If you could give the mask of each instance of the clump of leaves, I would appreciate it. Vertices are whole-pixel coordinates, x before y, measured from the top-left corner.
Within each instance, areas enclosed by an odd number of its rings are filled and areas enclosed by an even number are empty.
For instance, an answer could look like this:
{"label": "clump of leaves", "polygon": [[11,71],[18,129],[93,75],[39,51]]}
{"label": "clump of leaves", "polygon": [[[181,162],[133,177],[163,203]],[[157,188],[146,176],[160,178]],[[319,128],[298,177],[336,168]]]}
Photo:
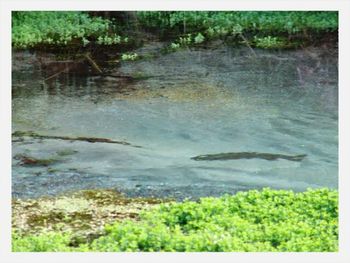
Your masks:
{"label": "clump of leaves", "polygon": [[121,59],[124,61],[134,61],[140,58],[138,54],[136,53],[124,53],[123,55],[122,53]]}
{"label": "clump of leaves", "polygon": [[71,251],[69,245],[71,236],[67,233],[66,234],[60,233],[50,232],[43,234],[26,236],[24,237],[13,230],[12,237],[12,250],[18,252],[25,252],[29,251],[34,252],[48,252],[46,251],[55,252],[64,252]]}
{"label": "clump of leaves", "polygon": [[255,46],[260,48],[271,49],[276,49],[290,47],[292,46],[291,43],[287,42],[286,40],[279,37],[265,36],[267,37],[259,37],[255,36],[254,38]]}
{"label": "clump of leaves", "polygon": [[[190,201],[165,203],[152,209],[141,213],[138,221],[125,220],[106,226],[104,235],[89,243],[85,243],[75,248],[61,245],[65,242],[64,236],[52,240],[64,251],[72,250],[77,251],[296,251],[338,251],[338,194],[337,190],[321,189],[310,189],[306,192],[296,193],[292,191],[280,190],[272,190],[267,188],[260,191],[255,190],[240,192],[235,195],[225,195],[219,198],[210,197],[202,198],[197,202]],[[58,251],[49,244],[43,247],[40,242],[48,239],[48,235],[42,236],[20,238],[18,236],[13,239],[13,249],[19,251],[31,251],[39,247],[44,251]]]}

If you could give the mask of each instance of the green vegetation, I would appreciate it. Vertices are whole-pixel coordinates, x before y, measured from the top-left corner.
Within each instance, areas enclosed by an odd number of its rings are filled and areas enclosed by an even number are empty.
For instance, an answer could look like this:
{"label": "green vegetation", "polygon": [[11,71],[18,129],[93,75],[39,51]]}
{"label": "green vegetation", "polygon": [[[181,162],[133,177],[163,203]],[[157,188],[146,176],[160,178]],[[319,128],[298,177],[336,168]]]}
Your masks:
{"label": "green vegetation", "polygon": [[76,44],[79,46],[86,46],[92,41],[99,45],[109,45],[118,44],[129,41],[128,39],[122,37],[117,34],[117,27],[109,20],[98,17],[91,17],[87,14],[83,12],[76,12],[72,11],[68,12],[46,11],[38,11],[22,12],[14,12],[12,22],[12,43],[15,48],[24,48],[39,47],[43,45],[54,46],[60,45],[65,46],[69,44]]}
{"label": "green vegetation", "polygon": [[284,48],[289,46],[292,47],[293,45],[294,44],[289,44],[289,42],[285,39],[278,37],[273,37],[269,36],[260,38],[255,36],[254,38],[255,46],[260,48],[273,49]]}
{"label": "green vegetation", "polygon": [[244,11],[224,12],[202,11],[190,12],[183,11],[179,12],[137,12],[141,24],[151,29],[159,31],[160,30],[165,37],[171,32],[176,32],[175,34],[180,35],[170,46],[171,49],[177,49],[182,46],[194,45],[199,44],[205,41],[221,38],[229,42],[246,44],[248,38],[250,45],[262,48],[289,48],[301,43],[297,39],[308,40],[313,36],[317,36],[320,34],[337,32],[338,26],[338,16],[337,12],[322,12],[308,11],[304,12],[292,11]]}
{"label": "green vegetation", "polygon": [[122,53],[121,59],[124,61],[134,61],[138,59],[139,59],[139,57],[137,53],[124,53],[123,55]]}
{"label": "green vegetation", "polygon": [[310,189],[306,192],[296,193],[292,191],[264,189],[260,191],[254,190],[246,192],[240,192],[233,196],[228,195],[218,198],[210,197],[202,198],[197,202],[190,201],[165,203],[142,212],[137,221],[126,219],[106,226],[103,234],[90,242],[81,242],[77,245],[72,244],[71,234],[59,232],[49,233],[42,232],[38,235],[21,235],[15,232],[13,236],[13,251],[20,251],[309,251],[338,251],[338,191],[326,189]]}
{"label": "green vegetation", "polygon": [[144,12],[137,12],[140,23],[145,26],[156,29],[172,29],[176,30],[180,33],[187,33],[204,32],[209,36],[220,35],[224,35],[237,32],[237,26],[242,29],[238,31],[260,33],[264,34],[269,33],[286,33],[293,34],[299,32],[328,32],[337,31],[338,25],[338,16],[337,12],[309,11],[234,11],[227,12],[207,11],[197,11],[153,12],[148,11]]}
{"label": "green vegetation", "polygon": [[[262,48],[289,48],[300,44],[300,40],[304,42],[315,36],[326,33],[336,33],[338,28],[338,12],[319,11],[242,11],[226,12],[210,11],[174,11],[170,12],[146,11],[135,12],[136,16],[132,19],[137,19],[137,30],[149,30],[173,41],[170,45],[169,50],[176,50],[181,47],[201,44],[206,41],[220,38],[231,43],[250,45]],[[93,44],[111,46],[129,42],[131,37],[121,37],[122,32],[126,32],[123,21],[90,16],[84,12],[75,12],[39,11],[27,12],[19,11],[13,13],[12,28],[12,39],[14,48],[30,48],[43,46],[63,46],[74,44],[84,47]]]}
{"label": "green vegetation", "polygon": [[[40,243],[48,239],[53,238],[54,242],[59,242],[62,233],[70,233],[63,238],[71,245],[75,245],[90,241],[103,233],[103,228],[105,224],[128,218],[128,219],[135,220],[140,212],[157,205],[166,200],[162,200],[153,198],[127,198],[115,191],[111,190],[84,190],[55,197],[44,197],[37,199],[29,199],[25,200],[17,199],[13,200],[12,205],[12,226],[14,230],[14,239],[22,239],[16,245],[21,246],[25,240],[38,239],[38,244],[35,240],[32,246],[41,247]],[[43,239],[37,237],[38,233]]]}

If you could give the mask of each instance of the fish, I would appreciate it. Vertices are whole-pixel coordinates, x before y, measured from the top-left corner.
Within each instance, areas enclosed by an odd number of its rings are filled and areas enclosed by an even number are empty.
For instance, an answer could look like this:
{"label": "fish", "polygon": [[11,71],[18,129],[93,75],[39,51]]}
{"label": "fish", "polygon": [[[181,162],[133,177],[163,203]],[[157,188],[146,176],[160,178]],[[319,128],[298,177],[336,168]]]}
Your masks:
{"label": "fish", "polygon": [[196,161],[205,161],[226,160],[251,159],[255,158],[273,161],[279,159],[283,159],[291,161],[296,161],[300,162],[308,155],[304,154],[294,155],[276,154],[270,153],[250,152],[227,152],[229,153],[208,154],[204,155],[200,155],[190,158]]}

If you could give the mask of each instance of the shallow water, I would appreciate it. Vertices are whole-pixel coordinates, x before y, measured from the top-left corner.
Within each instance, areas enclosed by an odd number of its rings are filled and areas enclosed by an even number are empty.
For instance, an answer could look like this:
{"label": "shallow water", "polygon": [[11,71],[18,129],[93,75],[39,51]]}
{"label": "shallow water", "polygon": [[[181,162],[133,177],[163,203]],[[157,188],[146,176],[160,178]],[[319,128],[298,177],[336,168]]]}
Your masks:
{"label": "shallow water", "polygon": [[[17,159],[13,159],[13,196],[22,198],[56,194],[70,190],[93,188],[115,188],[131,196],[169,196],[178,198],[207,196],[265,187],[289,189],[300,191],[310,187],[323,187],[338,188],[338,103],[337,56],[328,50],[316,49],[278,52],[256,50],[258,57],[254,58],[249,50],[226,47],[215,49],[186,50],[150,59],[133,62],[123,62],[119,70],[124,74],[145,74],[155,77],[131,83],[121,82],[109,77],[64,75],[42,86],[42,72],[28,63],[21,63],[13,68],[13,90],[12,111],[13,131],[32,131],[45,135],[99,137],[126,141],[143,147],[139,148],[115,144],[76,142],[46,139],[42,140],[26,138],[23,142],[13,142],[13,155],[25,154],[39,158],[58,157],[60,161],[48,167],[22,167]],[[260,152],[292,155],[308,154],[302,162],[295,162],[281,159],[273,161],[254,159],[215,161],[193,161],[192,156],[222,152]],[[57,151],[76,150],[74,155],[58,156]],[[28,54],[28,60],[34,57]]]}

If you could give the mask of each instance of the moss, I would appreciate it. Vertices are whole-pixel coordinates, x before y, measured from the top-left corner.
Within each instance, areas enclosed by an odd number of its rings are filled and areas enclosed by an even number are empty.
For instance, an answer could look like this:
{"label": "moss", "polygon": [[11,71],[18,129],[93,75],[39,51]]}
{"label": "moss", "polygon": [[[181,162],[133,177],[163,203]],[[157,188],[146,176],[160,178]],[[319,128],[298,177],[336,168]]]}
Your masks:
{"label": "moss", "polygon": [[160,199],[152,198],[127,198],[117,191],[111,190],[84,190],[82,191],[74,192],[55,197],[44,197],[36,199],[30,199],[24,200],[18,199],[14,199],[12,203],[12,226],[14,230],[22,236],[33,234],[37,235],[49,231],[69,232],[72,233],[72,246],[82,242],[86,242],[103,234],[103,228],[105,224],[126,219],[137,220],[140,212],[145,209],[156,206],[165,201]]}

